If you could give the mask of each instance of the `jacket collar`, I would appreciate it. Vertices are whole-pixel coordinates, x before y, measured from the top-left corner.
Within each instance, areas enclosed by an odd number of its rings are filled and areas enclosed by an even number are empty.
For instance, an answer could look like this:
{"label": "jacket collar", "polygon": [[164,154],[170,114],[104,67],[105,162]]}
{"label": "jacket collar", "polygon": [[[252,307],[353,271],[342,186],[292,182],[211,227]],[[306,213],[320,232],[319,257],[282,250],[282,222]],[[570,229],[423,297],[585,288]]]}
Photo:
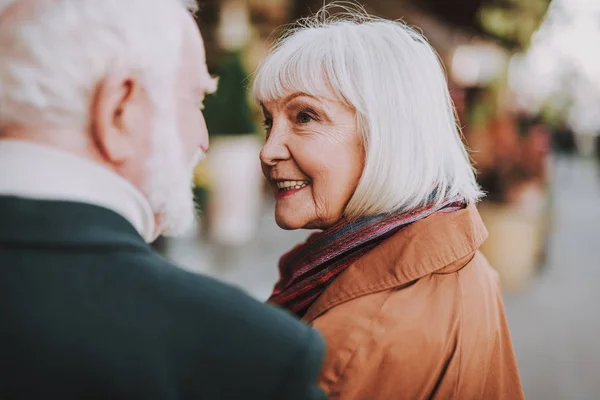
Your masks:
{"label": "jacket collar", "polygon": [[91,204],[109,209],[122,216],[149,242],[155,238],[155,218],[149,203],[140,191],[129,182],[111,170],[84,158],[49,146],[23,140],[10,140],[2,139],[0,143],[0,171],[10,171],[10,173],[0,175],[0,194],[40,200],[61,200]]}
{"label": "jacket collar", "polygon": [[150,250],[149,246],[131,224],[125,218],[113,211],[99,206],[79,202],[48,200],[37,200],[11,196],[0,196],[0,247],[30,248],[37,247],[84,247],[88,248],[105,247],[119,247],[134,248],[138,250]]}
{"label": "jacket collar", "polygon": [[393,288],[401,287],[434,272],[443,273],[450,273],[462,268],[487,237],[487,232],[474,203],[462,210],[451,213],[440,213],[416,222],[392,236],[353,263],[336,279],[331,284],[310,308],[304,318],[309,323],[335,306],[361,296]]}

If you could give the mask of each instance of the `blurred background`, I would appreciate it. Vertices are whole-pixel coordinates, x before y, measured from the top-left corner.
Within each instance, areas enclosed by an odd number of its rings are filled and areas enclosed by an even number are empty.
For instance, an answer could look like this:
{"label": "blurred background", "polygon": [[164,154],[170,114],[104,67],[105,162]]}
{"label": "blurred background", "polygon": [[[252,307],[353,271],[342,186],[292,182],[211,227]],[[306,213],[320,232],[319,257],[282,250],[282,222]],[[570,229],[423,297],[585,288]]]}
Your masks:
{"label": "blurred background", "polygon": [[[400,19],[421,30],[438,52],[445,65],[451,91],[467,143],[477,167],[479,181],[488,195],[479,208],[491,236],[481,249],[501,275],[505,298],[505,303],[526,396],[530,399],[600,399],[600,255],[600,81],[600,0],[365,0],[361,2],[371,14],[392,19]],[[248,95],[253,70],[285,25],[322,7],[323,0],[200,0],[199,25],[205,39],[210,72],[221,77],[219,91],[206,101],[205,114],[211,138],[211,149],[206,160],[196,169],[195,192],[199,210],[199,229],[185,238],[159,240],[153,245],[169,258],[193,271],[211,275],[239,286],[261,300],[267,298],[277,278],[277,258],[308,235],[307,231],[282,231],[273,221],[273,201],[260,172],[258,154],[264,137],[261,127],[262,116]]]}

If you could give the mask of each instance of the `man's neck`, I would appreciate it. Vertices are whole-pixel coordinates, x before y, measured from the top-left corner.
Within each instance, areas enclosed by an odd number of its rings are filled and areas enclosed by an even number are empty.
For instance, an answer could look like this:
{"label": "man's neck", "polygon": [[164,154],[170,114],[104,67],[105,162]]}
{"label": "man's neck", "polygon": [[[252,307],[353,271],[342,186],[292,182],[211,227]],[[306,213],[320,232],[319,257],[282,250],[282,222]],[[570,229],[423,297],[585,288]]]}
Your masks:
{"label": "man's neck", "polygon": [[154,239],[155,227],[155,218],[147,200],[136,187],[113,171],[99,163],[84,158],[69,151],[26,140],[12,140],[2,138],[0,142],[0,170],[12,172],[0,175],[0,194],[37,199],[67,200],[97,205],[112,210],[128,220],[148,242]]}
{"label": "man's neck", "polygon": [[40,127],[26,127],[12,126],[0,128],[0,140],[19,141],[31,143],[61,151],[83,158],[110,169],[111,167],[102,156],[90,135],[86,134],[78,129],[66,128]]}

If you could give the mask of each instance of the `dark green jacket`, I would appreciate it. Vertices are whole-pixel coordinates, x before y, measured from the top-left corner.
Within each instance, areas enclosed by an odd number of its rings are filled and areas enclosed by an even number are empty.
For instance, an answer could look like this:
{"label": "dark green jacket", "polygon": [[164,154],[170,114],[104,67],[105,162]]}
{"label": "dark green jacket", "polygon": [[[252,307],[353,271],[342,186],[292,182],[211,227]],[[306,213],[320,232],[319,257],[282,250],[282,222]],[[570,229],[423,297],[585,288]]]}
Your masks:
{"label": "dark green jacket", "polygon": [[0,195],[0,399],[145,399],[320,399],[324,397],[315,384],[325,350],[322,339],[316,332],[282,311],[254,300],[240,291],[210,278],[178,269],[155,253],[124,218],[106,209],[81,203],[30,200]]}

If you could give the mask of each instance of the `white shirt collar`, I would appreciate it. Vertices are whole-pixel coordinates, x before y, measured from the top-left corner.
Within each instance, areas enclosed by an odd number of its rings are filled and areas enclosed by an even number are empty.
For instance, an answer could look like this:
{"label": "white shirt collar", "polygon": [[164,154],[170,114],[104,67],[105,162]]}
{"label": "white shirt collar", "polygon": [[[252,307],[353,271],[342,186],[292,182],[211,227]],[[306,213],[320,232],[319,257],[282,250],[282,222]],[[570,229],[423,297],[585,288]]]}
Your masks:
{"label": "white shirt collar", "polygon": [[70,153],[47,146],[19,140],[0,140],[0,195],[11,195],[20,197],[44,200],[64,200],[92,204],[109,209],[119,214],[130,222],[147,242],[153,241],[155,232],[155,217],[147,200],[137,188],[119,175],[100,165]]}

